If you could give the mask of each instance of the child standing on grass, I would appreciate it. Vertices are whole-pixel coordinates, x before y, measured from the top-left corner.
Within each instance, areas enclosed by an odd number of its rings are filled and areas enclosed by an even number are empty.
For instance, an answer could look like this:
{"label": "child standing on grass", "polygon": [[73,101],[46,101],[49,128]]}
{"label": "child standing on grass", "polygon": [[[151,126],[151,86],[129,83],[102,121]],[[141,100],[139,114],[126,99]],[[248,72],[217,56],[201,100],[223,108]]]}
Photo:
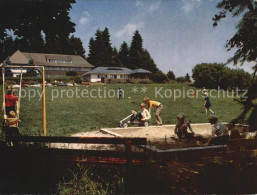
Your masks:
{"label": "child standing on grass", "polygon": [[147,97],[144,98],[144,103],[148,105],[148,110],[150,114],[151,112],[151,108],[154,107],[156,108],[156,114],[155,112],[156,117],[157,125],[161,125],[160,126],[162,125],[162,120],[160,116],[163,109],[163,105],[160,102],[151,100]]}
{"label": "child standing on grass", "polygon": [[213,115],[208,118],[210,124],[212,124],[212,136],[209,140],[207,144],[208,145],[223,145],[227,144],[229,137],[228,131],[226,127],[221,123],[218,123],[218,119],[217,116]]}
{"label": "child standing on grass", "polygon": [[123,90],[119,87],[118,92],[119,98],[120,100],[123,96]]}
{"label": "child standing on grass", "polygon": [[[191,126],[189,122],[185,120],[185,118],[184,113],[183,115],[182,113],[177,116],[177,122],[174,132],[174,134],[178,136],[179,139],[192,138],[194,134],[194,133]],[[187,131],[188,128],[191,132],[191,133]]]}
{"label": "child standing on grass", "polygon": [[207,115],[209,109],[210,113],[211,111],[211,114],[214,114],[214,112],[210,109],[211,105],[210,100],[208,96],[208,94],[206,91],[204,94],[204,101],[205,99],[204,103],[204,107]]}

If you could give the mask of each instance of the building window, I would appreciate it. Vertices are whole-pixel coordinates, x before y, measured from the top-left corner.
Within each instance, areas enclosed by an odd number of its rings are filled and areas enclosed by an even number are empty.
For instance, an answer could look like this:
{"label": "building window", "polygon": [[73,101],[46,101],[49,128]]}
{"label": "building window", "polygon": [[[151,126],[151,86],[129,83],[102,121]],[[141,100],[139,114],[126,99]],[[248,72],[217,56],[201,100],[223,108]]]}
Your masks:
{"label": "building window", "polygon": [[72,60],[67,60],[53,59],[48,59],[48,62],[55,63],[72,63]]}

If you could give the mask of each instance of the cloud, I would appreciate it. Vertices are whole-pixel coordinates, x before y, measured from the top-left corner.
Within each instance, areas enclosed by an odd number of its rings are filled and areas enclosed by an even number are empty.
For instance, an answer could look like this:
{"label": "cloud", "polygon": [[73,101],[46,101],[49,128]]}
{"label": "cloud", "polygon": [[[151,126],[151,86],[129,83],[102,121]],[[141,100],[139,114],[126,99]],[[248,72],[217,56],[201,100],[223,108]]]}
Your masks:
{"label": "cloud", "polygon": [[140,0],[136,0],[136,5],[137,7],[141,5],[141,1]]}
{"label": "cloud", "polygon": [[89,21],[89,19],[85,17],[81,17],[83,18],[80,18],[79,22],[81,23],[79,24],[83,24],[81,25],[88,23]]}
{"label": "cloud", "polygon": [[183,6],[181,7],[182,11],[186,14],[190,12],[195,8],[198,6],[200,5],[198,4],[202,1],[200,0],[183,0]]}
{"label": "cloud", "polygon": [[79,19],[79,23],[83,25],[88,23],[91,19],[91,15],[88,11],[84,11],[82,14],[83,16]]}
{"label": "cloud", "polygon": [[134,32],[138,29],[142,28],[144,25],[144,23],[142,22],[140,23],[136,23],[138,24],[134,23],[134,24],[132,23],[126,24],[128,25],[123,26],[123,28],[118,31],[114,34],[116,38],[117,36],[118,38],[123,36],[125,35],[129,35],[129,36],[133,35]]}
{"label": "cloud", "polygon": [[152,12],[156,10],[160,7],[161,1],[162,0],[158,0],[157,2],[153,4],[149,7],[148,12]]}

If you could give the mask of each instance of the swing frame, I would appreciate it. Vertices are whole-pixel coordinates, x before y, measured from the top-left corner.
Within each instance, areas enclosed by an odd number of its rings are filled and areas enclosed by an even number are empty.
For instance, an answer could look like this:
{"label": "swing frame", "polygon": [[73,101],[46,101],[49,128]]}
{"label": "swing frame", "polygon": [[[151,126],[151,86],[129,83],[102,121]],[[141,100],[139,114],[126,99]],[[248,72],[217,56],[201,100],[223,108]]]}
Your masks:
{"label": "swing frame", "polygon": [[[42,82],[43,80],[42,89],[42,119],[43,133],[45,137],[47,133],[46,124],[46,104],[45,87],[45,70],[44,66],[34,66],[10,65],[5,65],[1,64],[0,67],[1,68],[2,68],[3,87],[3,101],[5,105],[5,68],[20,68],[21,70],[20,84],[20,88],[19,93],[21,92],[22,74],[22,69],[35,68],[41,69],[42,73]],[[16,109],[20,109],[20,97],[21,95],[19,94],[18,108]],[[5,111],[5,106],[4,108],[4,113]]]}

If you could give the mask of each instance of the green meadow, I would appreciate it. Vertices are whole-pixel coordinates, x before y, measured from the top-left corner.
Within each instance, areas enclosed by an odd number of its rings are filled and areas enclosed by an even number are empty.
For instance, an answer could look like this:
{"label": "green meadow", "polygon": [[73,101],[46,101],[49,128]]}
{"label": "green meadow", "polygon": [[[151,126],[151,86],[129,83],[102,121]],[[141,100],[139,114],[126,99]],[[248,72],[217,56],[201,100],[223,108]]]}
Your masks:
{"label": "green meadow", "polygon": [[[69,135],[75,133],[96,130],[107,127],[116,127],[120,120],[124,118],[130,114],[132,109],[137,111],[144,97],[147,96],[151,99],[156,100],[162,103],[164,107],[162,114],[163,124],[172,124],[176,123],[176,115],[180,113],[184,113],[187,119],[194,123],[208,123],[207,116],[203,106],[204,101],[201,90],[187,84],[173,83],[171,84],[110,84],[70,87],[46,87],[46,107],[47,129],[47,135],[52,136],[60,136]],[[28,87],[22,89],[20,118],[22,122],[20,124],[20,132],[25,135],[43,135],[42,124],[42,88]],[[228,122],[235,118],[240,113],[241,109],[240,105],[234,101],[232,92],[213,91],[210,98],[212,105],[211,109],[216,113],[220,122]],[[117,93],[119,86],[124,90],[124,98],[119,100]],[[155,125],[155,108],[153,108],[151,113],[153,118],[150,121],[150,125]]]}

